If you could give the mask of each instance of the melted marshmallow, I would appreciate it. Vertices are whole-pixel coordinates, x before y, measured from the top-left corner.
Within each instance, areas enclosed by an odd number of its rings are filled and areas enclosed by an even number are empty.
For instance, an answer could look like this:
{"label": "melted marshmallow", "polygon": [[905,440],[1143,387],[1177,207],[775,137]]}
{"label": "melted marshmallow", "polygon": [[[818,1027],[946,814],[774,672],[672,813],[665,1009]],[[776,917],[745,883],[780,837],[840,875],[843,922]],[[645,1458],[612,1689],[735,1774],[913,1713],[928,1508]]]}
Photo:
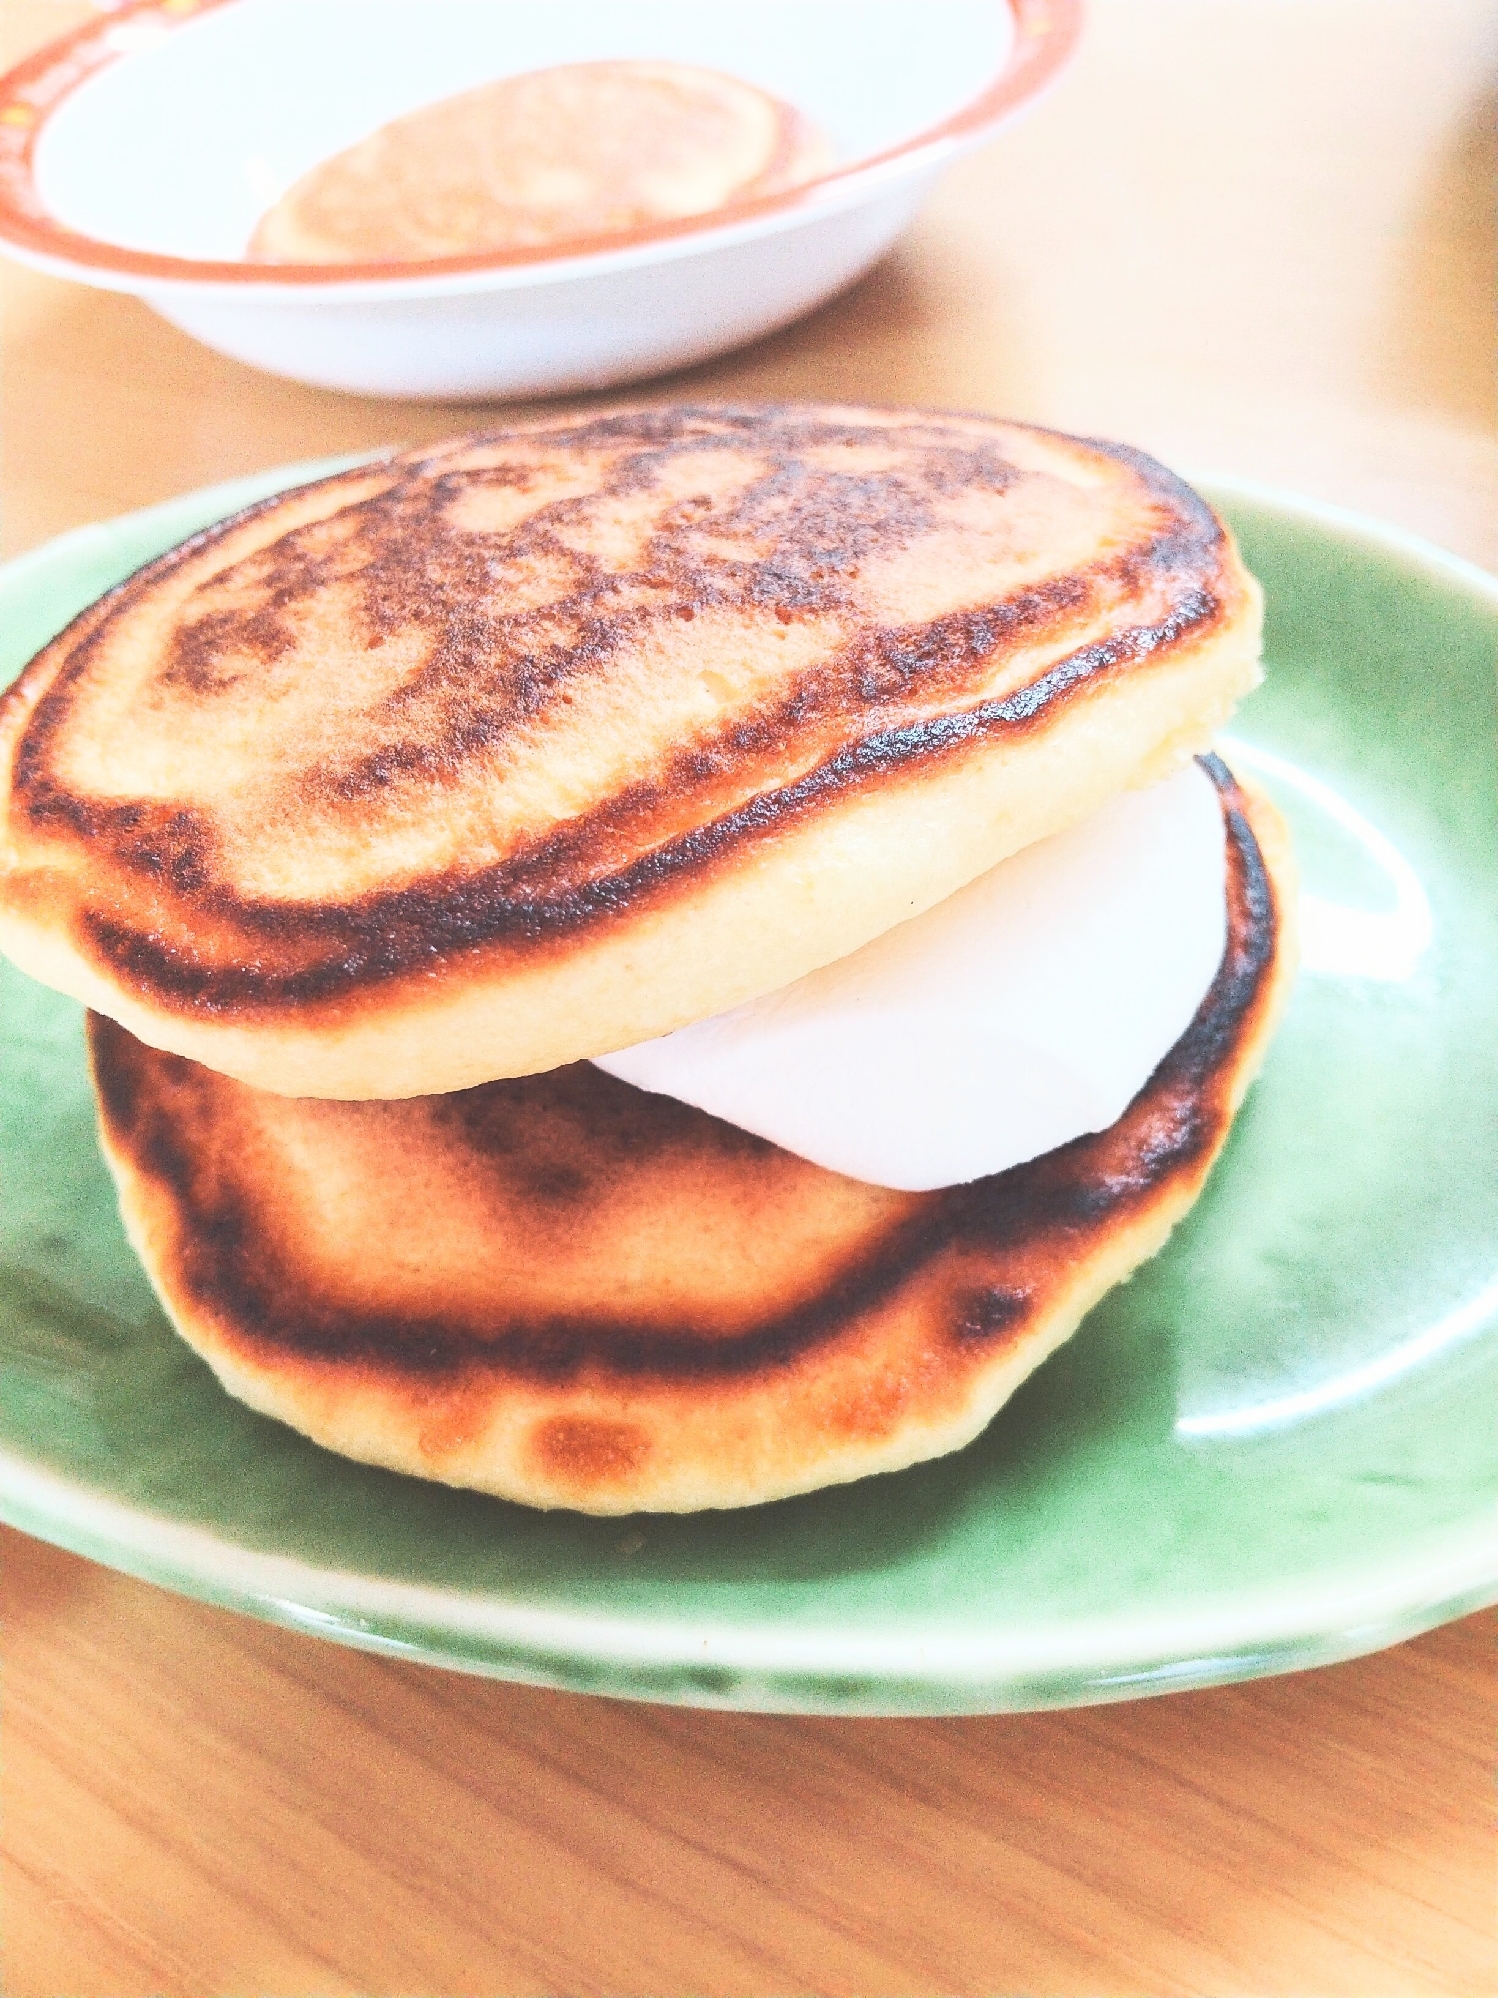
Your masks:
{"label": "melted marshmallow", "polygon": [[851,956],[738,1008],[598,1060],[598,1067],[647,1091],[669,1094],[840,1174],[900,1190],[929,1190],[1001,1171],[1114,1122],[1188,1025],[1220,965],[1226,941],[1224,829],[1217,790],[1194,763],[1149,789],[1116,797],[1084,823],[1018,853],[931,910],[876,939]]}

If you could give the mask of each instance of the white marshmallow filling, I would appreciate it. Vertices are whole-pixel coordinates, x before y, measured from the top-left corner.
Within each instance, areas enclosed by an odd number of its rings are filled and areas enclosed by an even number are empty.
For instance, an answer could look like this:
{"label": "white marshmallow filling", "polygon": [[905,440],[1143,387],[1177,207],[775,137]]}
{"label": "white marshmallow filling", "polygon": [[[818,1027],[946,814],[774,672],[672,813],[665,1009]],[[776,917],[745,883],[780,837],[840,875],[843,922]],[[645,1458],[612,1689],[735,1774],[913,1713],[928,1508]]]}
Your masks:
{"label": "white marshmallow filling", "polygon": [[889,1188],[919,1191],[959,1184],[1009,1168],[1115,1122],[1189,1024],[1221,965],[1227,937],[1225,834],[1218,789],[1194,762],[1155,786],[1115,797],[1083,823],[1014,855],[939,905],[793,984],[721,1014],[597,1060],[598,1067],[640,1088],[675,1097],[833,1171]]}

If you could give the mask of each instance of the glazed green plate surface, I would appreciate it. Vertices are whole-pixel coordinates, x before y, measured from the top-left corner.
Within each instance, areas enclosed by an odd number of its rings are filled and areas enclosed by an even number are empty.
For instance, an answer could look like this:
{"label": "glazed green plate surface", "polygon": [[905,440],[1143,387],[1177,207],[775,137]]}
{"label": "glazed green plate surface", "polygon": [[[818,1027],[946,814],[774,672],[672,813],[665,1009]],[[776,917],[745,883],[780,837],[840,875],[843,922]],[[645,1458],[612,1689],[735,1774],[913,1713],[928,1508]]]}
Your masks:
{"label": "glazed green plate surface", "polygon": [[[1289,1016],[1204,1197],[1159,1258],[1113,1294],[965,1452],[922,1468],[736,1514],[607,1521],[529,1511],[344,1462],[231,1401],[170,1331],[125,1241],[95,1143],[78,1008],[8,970],[0,974],[0,1512],[19,1527],[162,1584],[312,1632],[437,1663],[580,1689],[700,1704],[834,1712],[965,1712],[1085,1702],[1318,1664],[1380,1646],[1498,1597],[1492,1413],[1498,1402],[1498,790],[1493,761],[1498,582],[1373,524],[1245,488],[1215,488],[1268,592],[1268,681],[1237,717],[1229,758],[1267,783],[1291,819],[1302,859],[1307,960]],[[96,594],[155,552],[293,476],[283,470],[65,537],[0,574],[0,640],[9,672]]]}

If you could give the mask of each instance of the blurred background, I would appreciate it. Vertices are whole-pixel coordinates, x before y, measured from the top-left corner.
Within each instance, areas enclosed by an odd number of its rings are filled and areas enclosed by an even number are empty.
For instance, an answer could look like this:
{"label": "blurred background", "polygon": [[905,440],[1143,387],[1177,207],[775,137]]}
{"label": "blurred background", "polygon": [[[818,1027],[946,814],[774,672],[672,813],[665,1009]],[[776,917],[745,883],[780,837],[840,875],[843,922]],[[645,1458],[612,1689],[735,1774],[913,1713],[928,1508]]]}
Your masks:
{"label": "blurred background", "polygon": [[[647,397],[816,395],[972,408],[1132,441],[1188,473],[1232,472],[1377,513],[1489,565],[1497,564],[1494,158],[1498,15],[1486,0],[1092,0],[1080,54],[1049,96],[951,172],[895,254],[843,298],[756,347],[628,393]],[[197,346],[130,299],[38,276],[3,264],[5,552],[15,552],[74,524],[285,459],[444,434],[482,417],[482,408],[361,401],[273,380]],[[85,0],[6,0],[0,11],[0,62],[97,13]]]}

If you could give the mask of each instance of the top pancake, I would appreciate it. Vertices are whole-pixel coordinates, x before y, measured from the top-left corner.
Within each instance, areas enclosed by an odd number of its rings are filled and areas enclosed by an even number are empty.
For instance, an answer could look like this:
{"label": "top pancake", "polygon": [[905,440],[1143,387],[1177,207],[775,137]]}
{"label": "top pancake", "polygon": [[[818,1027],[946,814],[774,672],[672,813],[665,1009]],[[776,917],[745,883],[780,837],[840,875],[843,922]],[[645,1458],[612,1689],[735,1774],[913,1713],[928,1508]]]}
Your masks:
{"label": "top pancake", "polygon": [[1188,488],[1138,452],[977,417],[866,409],[767,406],[635,410],[542,420],[394,457],[273,499],[199,535],[116,588],[38,655],[0,709],[0,942],[21,966],[123,1023],[142,1039],[279,1093],[358,1098],[441,1092],[607,1052],[712,1014],[842,956],[1129,785],[1152,781],[1202,745],[1257,676],[1259,597],[1219,520]]}

